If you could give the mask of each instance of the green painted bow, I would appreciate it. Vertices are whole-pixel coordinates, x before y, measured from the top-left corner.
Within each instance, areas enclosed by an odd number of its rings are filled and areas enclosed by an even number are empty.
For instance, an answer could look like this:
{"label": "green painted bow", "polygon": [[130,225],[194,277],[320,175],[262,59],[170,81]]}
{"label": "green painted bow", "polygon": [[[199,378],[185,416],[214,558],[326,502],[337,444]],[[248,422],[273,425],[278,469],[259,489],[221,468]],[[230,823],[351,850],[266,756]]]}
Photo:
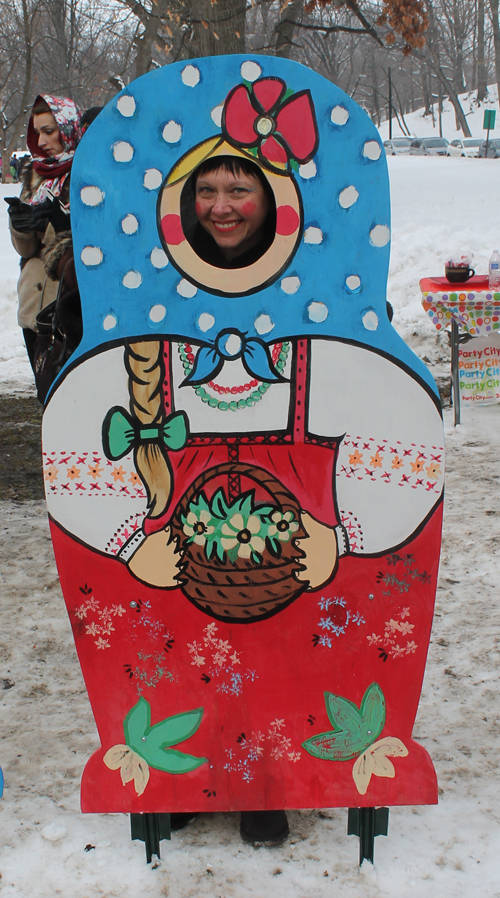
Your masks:
{"label": "green painted bow", "polygon": [[109,410],[102,425],[102,439],[104,451],[107,458],[116,461],[123,457],[134,447],[152,441],[162,441],[167,448],[174,451],[182,449],[186,444],[188,433],[188,420],[185,412],[178,412],[171,415],[160,425],[145,425],[141,426],[140,422],[134,421],[128,412],[122,407],[116,406]]}

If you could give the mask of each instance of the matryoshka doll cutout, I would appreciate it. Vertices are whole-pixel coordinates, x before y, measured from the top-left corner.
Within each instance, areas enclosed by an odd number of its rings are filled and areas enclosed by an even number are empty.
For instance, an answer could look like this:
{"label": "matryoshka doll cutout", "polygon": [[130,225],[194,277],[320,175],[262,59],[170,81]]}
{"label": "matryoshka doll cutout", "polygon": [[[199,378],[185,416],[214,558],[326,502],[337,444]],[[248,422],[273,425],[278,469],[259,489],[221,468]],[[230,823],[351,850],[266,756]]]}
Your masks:
{"label": "matryoshka doll cutout", "polygon": [[[338,88],[302,66],[282,59],[230,56],[166,66],[135,81],[106,107],[80,144],[72,171],[74,242],[84,319],[84,339],[57,382],[44,412],[43,443],[48,506],[60,578],[101,743],[86,765],[82,782],[82,809],[99,813],[416,804],[436,802],[436,778],[429,755],[412,738],[431,627],[439,556],[442,506],[443,438],[438,392],[428,372],[393,330],[385,311],[390,232],[388,174],[379,136],[366,114]],[[270,202],[266,236],[234,265],[200,238],[192,185],[199,167],[220,157],[254,164]]]}

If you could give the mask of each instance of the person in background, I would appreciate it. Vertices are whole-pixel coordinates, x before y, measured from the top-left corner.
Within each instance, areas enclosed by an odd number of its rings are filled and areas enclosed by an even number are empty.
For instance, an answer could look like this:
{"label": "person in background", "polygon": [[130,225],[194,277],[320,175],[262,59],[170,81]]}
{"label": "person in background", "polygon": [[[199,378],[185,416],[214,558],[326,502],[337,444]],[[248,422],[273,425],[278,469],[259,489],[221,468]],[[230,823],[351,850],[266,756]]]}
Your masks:
{"label": "person in background", "polygon": [[17,160],[18,164],[17,165],[17,174],[18,182],[21,178],[24,170],[26,166],[31,162],[31,155],[27,152]]}
{"label": "person in background", "polygon": [[12,177],[14,182],[17,183],[18,179],[18,162],[17,158],[13,155],[10,160],[10,173]]}
{"label": "person in background", "polygon": [[[66,338],[66,351],[69,358],[83,336],[83,326],[80,297],[74,262],[71,230],[64,230],[59,233],[55,242],[43,250],[42,257],[46,273],[49,279],[58,286],[57,303],[57,325]],[[80,120],[80,133],[82,138],[103,107],[97,106],[90,108],[83,113]],[[35,347],[35,361],[37,368],[35,375],[39,397],[43,403],[45,399],[37,378],[39,365],[39,353],[42,348],[37,340]],[[68,215],[68,228],[70,227]]]}
{"label": "person in background", "polygon": [[22,329],[29,358],[34,370],[34,349],[37,333],[36,316],[40,310],[56,299],[59,280],[49,277],[43,259],[44,251],[49,250],[53,253],[58,244],[64,245],[64,241],[70,239],[69,192],[70,172],[74,154],[81,136],[80,123],[81,113],[71,99],[44,94],[38,96],[33,105],[28,125],[27,144],[33,159],[23,170],[21,197],[8,198],[11,236],[14,247],[21,257],[21,273],[18,283],[18,322]]}
{"label": "person in background", "polygon": [[80,123],[81,135],[83,136],[86,132],[92,123],[102,110],[105,107],[101,106],[93,106],[86,110],[83,114],[81,118]]}

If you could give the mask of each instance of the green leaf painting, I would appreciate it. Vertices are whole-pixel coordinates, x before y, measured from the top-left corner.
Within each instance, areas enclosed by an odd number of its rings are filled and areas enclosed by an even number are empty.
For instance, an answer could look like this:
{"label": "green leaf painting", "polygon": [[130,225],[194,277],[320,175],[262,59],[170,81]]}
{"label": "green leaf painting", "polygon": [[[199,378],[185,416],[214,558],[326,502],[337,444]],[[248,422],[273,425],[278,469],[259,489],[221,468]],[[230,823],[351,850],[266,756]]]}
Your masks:
{"label": "green leaf painting", "polygon": [[170,773],[188,773],[205,763],[208,759],[191,756],[171,747],[190,738],[199,728],[203,714],[203,708],[177,714],[167,718],[151,727],[151,709],[148,701],[142,695],[124,719],[124,732],[126,744],[146,761],[151,767]]}
{"label": "green leaf painting", "polygon": [[328,692],[324,693],[326,709],[333,730],[319,734],[310,738],[303,743],[303,748],[314,757],[336,761],[345,761],[355,759],[377,740],[385,724],[385,700],[380,686],[374,682],[367,688],[359,708],[349,700]]}
{"label": "green leaf painting", "polygon": [[135,745],[140,745],[141,738],[150,727],[151,709],[148,701],[141,696],[138,701],[127,714],[124,721],[124,731],[126,744],[135,749]]}
{"label": "green leaf painting", "polygon": [[161,753],[163,757],[159,758],[156,764],[152,759],[149,765],[161,770],[173,774],[181,774],[191,772],[207,762],[207,758],[201,758],[187,754],[175,749],[167,749]]}

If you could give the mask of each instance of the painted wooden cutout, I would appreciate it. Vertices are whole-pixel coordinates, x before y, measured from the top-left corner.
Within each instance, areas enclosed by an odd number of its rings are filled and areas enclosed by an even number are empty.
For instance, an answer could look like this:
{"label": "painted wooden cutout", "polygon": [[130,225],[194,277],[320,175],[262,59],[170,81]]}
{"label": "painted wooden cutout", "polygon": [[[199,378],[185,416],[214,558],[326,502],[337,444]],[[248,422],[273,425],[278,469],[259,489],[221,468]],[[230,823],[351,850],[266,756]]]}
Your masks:
{"label": "painted wooden cutout", "polygon": [[[443,469],[443,435],[438,393],[429,373],[392,328],[385,311],[390,229],[388,171],[377,131],[364,112],[336,86],[296,63],[269,57],[230,56],[162,67],[131,84],[106,107],[82,141],[72,171],[72,214],[76,265],[83,305],[84,339],[55,385],[44,413],[43,444],[47,499],[60,578],[102,746],[86,764],[81,787],[83,811],[126,812],[386,805],[431,803],[437,800],[436,777],[428,754],[412,737],[430,635],[440,547]],[[260,258],[239,269],[216,267],[197,253],[190,238],[185,199],[193,172],[204,159],[224,154],[259,163],[275,199],[276,235]]]}

